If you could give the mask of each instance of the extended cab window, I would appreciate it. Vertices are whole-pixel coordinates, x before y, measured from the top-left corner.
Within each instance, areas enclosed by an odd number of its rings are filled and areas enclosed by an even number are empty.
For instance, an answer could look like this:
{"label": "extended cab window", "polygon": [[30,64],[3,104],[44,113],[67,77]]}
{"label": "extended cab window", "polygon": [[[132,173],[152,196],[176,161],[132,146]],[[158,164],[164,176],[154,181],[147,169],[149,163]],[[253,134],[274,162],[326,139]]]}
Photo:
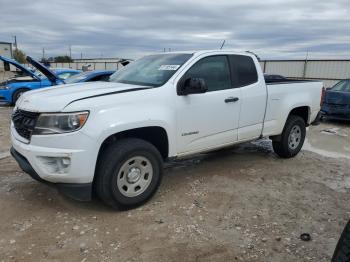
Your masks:
{"label": "extended cab window", "polygon": [[235,87],[241,87],[249,85],[257,82],[258,80],[258,76],[256,68],[254,61],[251,57],[242,55],[230,55],[229,58],[230,59],[231,73],[233,85]]}
{"label": "extended cab window", "polygon": [[230,76],[230,71],[227,56],[210,56],[200,60],[196,63],[187,71],[183,77],[183,79],[192,78],[203,78],[208,88],[208,92],[211,91],[216,91],[221,90],[228,89],[232,88]]}

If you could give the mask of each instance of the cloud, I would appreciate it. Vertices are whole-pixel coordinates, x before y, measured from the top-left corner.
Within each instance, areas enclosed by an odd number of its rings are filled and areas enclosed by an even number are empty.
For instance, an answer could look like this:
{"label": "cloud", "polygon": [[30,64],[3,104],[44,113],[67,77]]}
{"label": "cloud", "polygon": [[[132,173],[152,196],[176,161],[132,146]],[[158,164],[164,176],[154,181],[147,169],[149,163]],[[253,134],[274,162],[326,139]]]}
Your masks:
{"label": "cloud", "polygon": [[158,1],[152,0],[107,1],[65,0],[56,1],[48,0],[27,1],[23,0],[0,0],[1,15],[0,20],[0,41],[12,41],[12,36],[17,35],[19,47],[29,54],[39,57],[44,47],[48,56],[67,54],[70,46],[72,47],[73,57],[80,57],[81,52],[86,57],[119,57],[136,58],[144,54],[155,52],[161,52],[163,48],[175,50],[215,49],[220,47],[222,40],[226,40],[225,48],[254,51],[264,58],[303,58],[308,50],[310,58],[349,57],[350,23],[350,7],[347,0],[337,0],[325,2],[314,0],[289,0],[285,1],[269,0],[260,1],[252,0],[195,0],[191,1],[179,0]]}

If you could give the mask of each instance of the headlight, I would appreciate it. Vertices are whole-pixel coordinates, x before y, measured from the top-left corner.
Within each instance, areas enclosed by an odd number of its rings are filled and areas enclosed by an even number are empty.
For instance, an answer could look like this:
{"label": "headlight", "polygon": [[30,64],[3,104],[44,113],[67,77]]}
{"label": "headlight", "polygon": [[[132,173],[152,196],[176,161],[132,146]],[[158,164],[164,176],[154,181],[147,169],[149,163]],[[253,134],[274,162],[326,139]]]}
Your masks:
{"label": "headlight", "polygon": [[7,90],[10,88],[8,86],[4,85],[0,85],[0,90]]}
{"label": "headlight", "polygon": [[62,134],[61,133],[73,132],[78,130],[83,127],[88,117],[89,113],[90,112],[84,111],[85,112],[63,113],[41,114],[38,119],[34,130],[32,135]]}

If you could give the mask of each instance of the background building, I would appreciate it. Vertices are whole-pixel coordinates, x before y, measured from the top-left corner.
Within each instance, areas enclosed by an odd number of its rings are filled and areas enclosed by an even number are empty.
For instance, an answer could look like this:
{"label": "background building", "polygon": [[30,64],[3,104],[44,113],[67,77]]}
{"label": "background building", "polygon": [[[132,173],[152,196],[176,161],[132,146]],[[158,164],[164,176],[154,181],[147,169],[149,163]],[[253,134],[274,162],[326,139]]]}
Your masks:
{"label": "background building", "polygon": [[[12,58],[13,57],[12,52],[12,43],[4,42],[0,42],[0,55],[3,56]],[[0,71],[4,71],[4,66],[3,62],[0,62]]]}

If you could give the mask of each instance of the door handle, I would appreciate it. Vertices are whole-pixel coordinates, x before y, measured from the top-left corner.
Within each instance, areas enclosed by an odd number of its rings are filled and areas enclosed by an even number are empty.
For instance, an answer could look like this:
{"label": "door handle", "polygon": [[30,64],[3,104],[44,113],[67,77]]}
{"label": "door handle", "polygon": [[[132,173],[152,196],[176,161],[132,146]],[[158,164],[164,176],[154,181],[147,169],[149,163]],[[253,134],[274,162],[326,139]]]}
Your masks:
{"label": "door handle", "polygon": [[224,100],[226,104],[227,103],[236,102],[240,99],[237,97],[231,97],[227,98]]}

